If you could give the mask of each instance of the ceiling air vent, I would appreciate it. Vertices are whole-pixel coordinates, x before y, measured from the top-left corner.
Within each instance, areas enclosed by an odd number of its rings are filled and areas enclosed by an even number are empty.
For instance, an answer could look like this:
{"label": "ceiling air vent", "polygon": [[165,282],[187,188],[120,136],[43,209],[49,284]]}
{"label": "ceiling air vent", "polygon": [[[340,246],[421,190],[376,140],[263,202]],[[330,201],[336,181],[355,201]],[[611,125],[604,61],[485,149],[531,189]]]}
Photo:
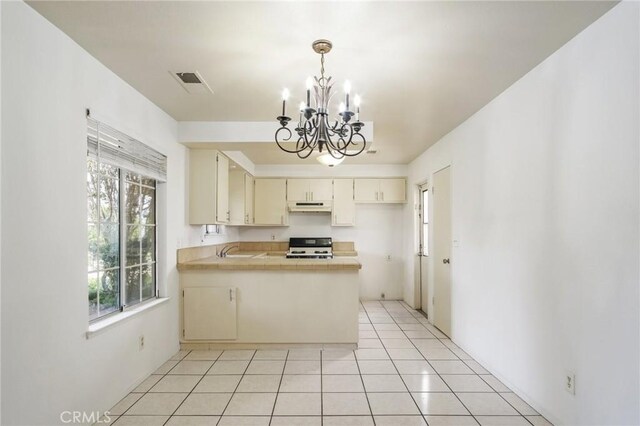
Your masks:
{"label": "ceiling air vent", "polygon": [[209,94],[214,93],[209,86],[203,78],[197,71],[193,72],[174,72],[170,71],[170,73],[176,80],[181,86],[184,90],[191,94]]}
{"label": "ceiling air vent", "polygon": [[368,149],[366,152],[366,154],[377,154],[378,151],[374,149]]}

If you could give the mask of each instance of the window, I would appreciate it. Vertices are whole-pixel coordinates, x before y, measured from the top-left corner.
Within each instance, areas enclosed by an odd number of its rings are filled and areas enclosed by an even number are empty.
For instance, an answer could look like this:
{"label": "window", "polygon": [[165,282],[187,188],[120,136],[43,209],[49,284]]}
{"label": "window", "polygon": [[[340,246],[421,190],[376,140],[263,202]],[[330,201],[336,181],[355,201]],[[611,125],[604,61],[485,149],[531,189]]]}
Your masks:
{"label": "window", "polygon": [[157,243],[156,193],[157,185],[166,174],[166,158],[137,141],[89,118],[88,121],[87,195],[88,257],[88,287],[89,319],[92,321],[150,299],[157,297],[157,261],[156,257]]}

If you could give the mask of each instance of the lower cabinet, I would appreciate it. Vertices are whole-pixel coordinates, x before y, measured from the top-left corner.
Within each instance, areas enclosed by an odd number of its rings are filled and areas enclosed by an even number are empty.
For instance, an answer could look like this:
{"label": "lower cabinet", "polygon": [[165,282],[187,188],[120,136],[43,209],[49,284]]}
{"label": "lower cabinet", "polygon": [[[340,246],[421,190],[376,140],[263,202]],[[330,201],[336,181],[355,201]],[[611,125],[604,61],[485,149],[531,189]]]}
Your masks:
{"label": "lower cabinet", "polygon": [[236,287],[192,287],[183,289],[183,340],[237,340]]}

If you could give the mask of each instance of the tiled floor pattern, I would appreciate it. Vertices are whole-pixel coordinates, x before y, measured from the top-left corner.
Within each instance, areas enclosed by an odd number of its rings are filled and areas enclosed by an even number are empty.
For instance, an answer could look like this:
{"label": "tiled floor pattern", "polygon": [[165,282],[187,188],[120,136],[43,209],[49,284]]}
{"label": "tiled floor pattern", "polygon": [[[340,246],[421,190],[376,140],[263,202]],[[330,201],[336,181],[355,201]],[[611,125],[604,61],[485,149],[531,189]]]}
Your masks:
{"label": "tiled floor pattern", "polygon": [[363,302],[360,311],[360,341],[358,350],[317,349],[266,350],[180,351],[111,409],[111,417],[116,426],[139,425],[197,426],[206,425],[273,425],[373,425],[388,426],[415,425],[485,425],[534,426],[551,425],[546,420],[434,327],[418,312],[409,308],[403,301]]}

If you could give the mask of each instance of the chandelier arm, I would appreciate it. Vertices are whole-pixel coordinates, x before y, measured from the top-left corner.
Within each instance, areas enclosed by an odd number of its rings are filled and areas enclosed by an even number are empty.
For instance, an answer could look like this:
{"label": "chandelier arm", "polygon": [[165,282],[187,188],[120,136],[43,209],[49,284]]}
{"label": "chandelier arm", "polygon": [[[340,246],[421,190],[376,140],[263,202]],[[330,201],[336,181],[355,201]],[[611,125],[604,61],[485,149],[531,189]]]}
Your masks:
{"label": "chandelier arm", "polygon": [[[276,132],[275,136],[275,140],[279,148],[284,151],[288,153],[297,153],[300,151],[298,150],[291,150],[284,147],[280,144],[283,142],[289,141],[291,139],[292,133],[290,129],[285,127],[280,127]],[[278,139],[279,133],[283,130],[287,132],[288,136],[280,140]]]}
{"label": "chandelier arm", "polygon": [[[303,137],[300,137],[296,145],[297,147],[300,146],[301,148],[300,150],[296,152],[296,154],[299,158],[304,159],[308,158],[313,152],[314,148],[307,144],[306,141],[303,141]],[[307,150],[306,154],[303,152]]]}
{"label": "chandelier arm", "polygon": [[[366,146],[366,139],[362,134],[355,132],[352,137],[347,144],[345,148],[356,147],[357,151],[350,153],[348,153],[346,149],[343,154],[348,157],[354,157],[360,154],[365,150]],[[360,143],[355,141],[355,138],[360,139]],[[357,148],[361,143],[362,145],[361,147]]]}

